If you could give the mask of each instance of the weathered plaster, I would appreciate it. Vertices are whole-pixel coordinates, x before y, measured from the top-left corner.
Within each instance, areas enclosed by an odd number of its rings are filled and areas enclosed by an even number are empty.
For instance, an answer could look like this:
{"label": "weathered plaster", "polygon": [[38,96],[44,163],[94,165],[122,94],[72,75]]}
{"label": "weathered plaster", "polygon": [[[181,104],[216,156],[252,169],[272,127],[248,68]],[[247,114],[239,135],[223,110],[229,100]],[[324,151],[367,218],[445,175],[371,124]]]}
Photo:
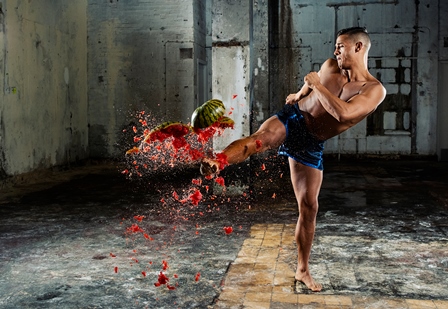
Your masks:
{"label": "weathered plaster", "polygon": [[0,57],[1,63],[2,87],[0,107],[0,139],[2,154],[2,167],[8,175],[16,175],[37,169],[66,164],[88,157],[87,120],[86,55],[86,3],[82,1],[32,1],[2,1],[2,31],[0,43],[4,54]]}

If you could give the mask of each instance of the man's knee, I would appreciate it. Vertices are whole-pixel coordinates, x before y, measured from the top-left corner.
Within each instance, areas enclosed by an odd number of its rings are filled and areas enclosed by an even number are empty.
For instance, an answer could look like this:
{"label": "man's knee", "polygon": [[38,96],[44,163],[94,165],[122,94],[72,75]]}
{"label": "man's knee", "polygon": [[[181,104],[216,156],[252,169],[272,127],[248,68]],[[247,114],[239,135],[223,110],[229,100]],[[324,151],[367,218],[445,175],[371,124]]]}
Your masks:
{"label": "man's knee", "polygon": [[300,214],[301,214],[306,217],[307,220],[315,220],[313,219],[317,216],[318,208],[318,202],[315,198],[310,199],[306,199],[306,198],[299,202],[299,208]]}

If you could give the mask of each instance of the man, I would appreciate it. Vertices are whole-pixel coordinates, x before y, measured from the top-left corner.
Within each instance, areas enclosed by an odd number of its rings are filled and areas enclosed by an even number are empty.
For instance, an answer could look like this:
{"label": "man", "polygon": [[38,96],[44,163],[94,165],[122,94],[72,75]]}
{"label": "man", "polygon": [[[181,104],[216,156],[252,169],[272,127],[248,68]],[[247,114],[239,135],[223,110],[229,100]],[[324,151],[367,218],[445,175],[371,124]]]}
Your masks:
{"label": "man", "polygon": [[202,160],[201,173],[208,175],[219,172],[223,165],[222,157],[226,158],[228,164],[240,163],[253,154],[279,147],[279,154],[288,156],[292,183],[299,209],[299,216],[295,231],[295,238],[298,249],[298,261],[295,279],[303,283],[313,291],[321,291],[322,285],[314,281],[309,270],[309,260],[315,229],[318,206],[318,195],[321,187],[323,176],[322,154],[324,141],[341,133],[358,123],[374,111],[385,98],[386,92],[382,84],[368,72],[368,52],[371,45],[369,36],[365,28],[355,27],[338,31],[334,54],[337,59],[329,59],[323,63],[319,72],[310,72],[304,79],[304,84],[298,93],[288,95],[283,110],[263,123],[257,132],[248,137],[235,141],[223,150],[219,160],[211,159]]}

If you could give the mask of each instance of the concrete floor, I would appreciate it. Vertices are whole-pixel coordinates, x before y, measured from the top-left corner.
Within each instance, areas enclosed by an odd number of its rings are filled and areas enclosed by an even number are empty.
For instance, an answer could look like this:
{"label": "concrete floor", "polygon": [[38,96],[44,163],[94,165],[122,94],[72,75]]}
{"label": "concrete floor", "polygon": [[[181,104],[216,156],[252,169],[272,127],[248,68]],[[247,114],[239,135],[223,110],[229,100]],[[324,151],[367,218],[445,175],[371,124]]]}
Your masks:
{"label": "concrete floor", "polygon": [[[201,179],[196,170],[189,169],[132,180],[126,179],[114,164],[90,165],[49,175],[37,183],[2,189],[0,195],[0,308],[448,308],[448,163],[412,161],[378,161],[334,162],[330,160],[326,164],[324,181],[320,197],[320,209],[311,265],[315,278],[325,286],[321,293],[313,293],[293,284],[296,256],[293,234],[297,215],[295,202],[286,172],[267,174],[273,167],[266,163],[266,169],[256,170],[250,187],[242,194],[243,186],[228,173],[223,176],[228,184],[225,193],[212,180],[204,180],[201,185],[192,183],[192,179]],[[196,189],[200,189],[204,196],[199,205],[178,202],[173,196],[174,191],[184,200]],[[168,284],[159,278],[161,272],[169,279]],[[233,227],[232,233],[227,234],[223,227]]]}

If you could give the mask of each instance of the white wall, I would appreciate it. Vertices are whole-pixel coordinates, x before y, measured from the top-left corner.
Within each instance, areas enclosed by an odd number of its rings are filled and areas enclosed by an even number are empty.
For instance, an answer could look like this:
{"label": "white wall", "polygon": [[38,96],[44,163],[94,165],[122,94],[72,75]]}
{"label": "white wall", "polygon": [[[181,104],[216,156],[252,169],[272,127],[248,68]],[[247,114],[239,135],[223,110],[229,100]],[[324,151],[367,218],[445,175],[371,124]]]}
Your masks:
{"label": "white wall", "polygon": [[214,147],[215,151],[220,151],[224,148],[237,137],[248,136],[250,132],[250,48],[249,44],[250,24],[250,7],[248,1],[215,1],[213,7],[212,34],[213,45],[212,52],[212,93],[213,98],[221,99],[225,103],[227,115],[235,121],[235,126],[234,130],[226,130],[224,134],[214,139]]}

